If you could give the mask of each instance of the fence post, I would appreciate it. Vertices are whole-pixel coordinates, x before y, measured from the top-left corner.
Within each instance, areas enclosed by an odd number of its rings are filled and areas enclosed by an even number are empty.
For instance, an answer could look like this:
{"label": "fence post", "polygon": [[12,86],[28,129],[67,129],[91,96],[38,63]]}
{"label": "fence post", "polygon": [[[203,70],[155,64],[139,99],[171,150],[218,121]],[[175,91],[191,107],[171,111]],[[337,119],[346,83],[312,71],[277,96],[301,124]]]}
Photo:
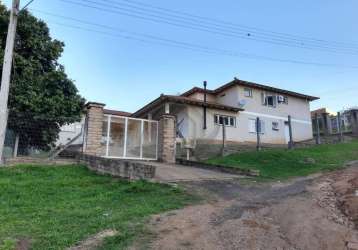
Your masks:
{"label": "fence post", "polygon": [[342,142],[344,141],[343,132],[341,117],[341,113],[339,112],[337,113],[338,121],[338,125],[337,123],[338,127],[339,137],[339,141]]}
{"label": "fence post", "polygon": [[258,152],[259,151],[261,150],[261,142],[260,138],[261,126],[260,119],[258,116],[256,119],[256,128],[257,140],[257,144],[256,148]]}
{"label": "fence post", "polygon": [[316,144],[321,144],[320,135],[320,129],[318,117],[318,116],[317,112],[315,115],[316,131]]}
{"label": "fence post", "polygon": [[222,127],[222,155],[223,157],[225,153],[226,143],[226,129],[225,124],[225,120],[223,117],[222,122],[223,122]]}
{"label": "fence post", "polygon": [[16,156],[17,158],[18,152],[19,140],[20,138],[18,134],[16,134],[15,141],[14,149],[13,154],[14,159]]}
{"label": "fence post", "polygon": [[291,117],[289,114],[288,118],[289,134],[289,138],[288,149],[293,149],[294,144],[293,141],[292,128],[292,124]]}

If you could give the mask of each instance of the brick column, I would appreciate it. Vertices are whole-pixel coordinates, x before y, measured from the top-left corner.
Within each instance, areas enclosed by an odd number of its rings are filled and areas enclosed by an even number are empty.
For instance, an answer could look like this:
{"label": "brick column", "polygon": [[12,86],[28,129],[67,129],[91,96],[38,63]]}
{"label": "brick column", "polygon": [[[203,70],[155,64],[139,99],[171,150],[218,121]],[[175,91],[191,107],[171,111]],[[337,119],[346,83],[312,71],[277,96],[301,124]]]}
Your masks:
{"label": "brick column", "polygon": [[175,116],[167,114],[165,114],[160,117],[159,124],[159,133],[158,156],[159,160],[163,162],[170,163],[175,163],[176,149],[176,120]]}
{"label": "brick column", "polygon": [[104,117],[103,113],[103,109],[105,105],[106,104],[90,102],[86,104],[87,111],[86,118],[86,127],[85,136],[84,149],[84,153],[90,155],[95,155],[100,156],[102,152],[101,151],[102,130],[103,118]]}
{"label": "brick column", "polygon": [[358,136],[358,109],[352,109],[350,112],[351,116],[351,120],[352,134]]}

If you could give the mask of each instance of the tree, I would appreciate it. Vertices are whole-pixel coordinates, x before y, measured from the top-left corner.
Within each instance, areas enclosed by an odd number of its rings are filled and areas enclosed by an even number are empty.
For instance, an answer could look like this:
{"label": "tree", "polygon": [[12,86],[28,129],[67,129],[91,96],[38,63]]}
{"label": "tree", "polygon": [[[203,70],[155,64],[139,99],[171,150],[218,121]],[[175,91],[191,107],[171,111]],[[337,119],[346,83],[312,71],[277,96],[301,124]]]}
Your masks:
{"label": "tree", "polygon": [[[64,43],[50,37],[49,29],[45,23],[32,15],[27,11],[22,11],[19,16],[15,47],[14,61],[11,84],[10,87],[8,128],[20,136],[20,142],[21,148],[32,147],[40,149],[47,149],[53,145],[57,138],[61,126],[75,122],[80,120],[82,113],[85,100],[79,95],[76,87],[66,74],[64,68],[58,61],[63,51]],[[0,54],[1,66],[3,58],[9,19],[9,12],[4,5],[0,4]]]}

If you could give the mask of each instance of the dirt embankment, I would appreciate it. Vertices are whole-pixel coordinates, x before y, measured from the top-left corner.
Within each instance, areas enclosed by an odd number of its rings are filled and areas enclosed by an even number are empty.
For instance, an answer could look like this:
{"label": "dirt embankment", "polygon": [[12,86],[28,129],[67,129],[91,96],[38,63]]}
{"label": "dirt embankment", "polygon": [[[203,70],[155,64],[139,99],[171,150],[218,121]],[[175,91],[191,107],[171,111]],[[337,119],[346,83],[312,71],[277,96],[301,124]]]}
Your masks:
{"label": "dirt embankment", "polygon": [[351,222],[358,222],[358,202],[356,194],[358,187],[358,163],[355,167],[329,174],[316,178],[303,178],[287,183],[283,183],[252,185],[244,185],[237,182],[230,181],[192,183],[186,187],[190,190],[197,190],[211,198],[206,204],[192,206],[173,212],[156,216],[152,219],[150,228],[157,237],[150,243],[151,249],[226,249],[256,249],[287,249],[338,250],[357,249],[358,236],[355,225]]}
{"label": "dirt embankment", "polygon": [[352,167],[343,172],[333,175],[333,180],[332,186],[334,191],[337,198],[337,202],[340,209],[354,224],[356,229],[358,229],[358,167],[354,168]]}

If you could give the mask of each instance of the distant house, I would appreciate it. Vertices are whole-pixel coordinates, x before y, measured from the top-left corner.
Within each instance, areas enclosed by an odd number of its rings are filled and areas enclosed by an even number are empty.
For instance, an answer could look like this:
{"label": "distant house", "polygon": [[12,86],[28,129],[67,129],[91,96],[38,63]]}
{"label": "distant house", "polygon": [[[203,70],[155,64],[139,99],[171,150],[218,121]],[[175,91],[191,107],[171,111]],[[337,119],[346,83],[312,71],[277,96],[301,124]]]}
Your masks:
{"label": "distant house", "polygon": [[[358,107],[353,107],[337,112],[330,111],[326,108],[322,108],[312,111],[311,114],[313,125],[313,129],[316,134],[317,129],[317,125],[316,118],[318,119],[318,124],[321,133],[323,133],[327,135],[334,134],[339,132],[339,118],[340,116],[340,121],[341,127],[343,132],[352,132],[352,124],[354,111],[358,109]],[[338,112],[340,115],[338,117]]]}

